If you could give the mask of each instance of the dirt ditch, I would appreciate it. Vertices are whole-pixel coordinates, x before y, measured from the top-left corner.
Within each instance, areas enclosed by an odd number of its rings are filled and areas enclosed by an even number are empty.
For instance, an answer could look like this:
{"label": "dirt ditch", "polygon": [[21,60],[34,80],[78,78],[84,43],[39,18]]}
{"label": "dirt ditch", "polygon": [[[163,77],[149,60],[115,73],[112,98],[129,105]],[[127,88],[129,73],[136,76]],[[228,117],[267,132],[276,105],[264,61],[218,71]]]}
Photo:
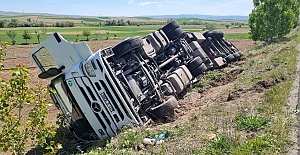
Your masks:
{"label": "dirt ditch", "polygon": [[263,93],[265,89],[267,89],[271,88],[271,87],[281,83],[282,81],[283,83],[286,79],[282,77],[283,78],[272,80],[263,80],[256,83],[256,85],[248,89],[239,89],[235,91],[229,93],[227,98],[226,101],[230,101],[235,100],[241,97],[242,97],[243,94],[254,92],[259,93]]}

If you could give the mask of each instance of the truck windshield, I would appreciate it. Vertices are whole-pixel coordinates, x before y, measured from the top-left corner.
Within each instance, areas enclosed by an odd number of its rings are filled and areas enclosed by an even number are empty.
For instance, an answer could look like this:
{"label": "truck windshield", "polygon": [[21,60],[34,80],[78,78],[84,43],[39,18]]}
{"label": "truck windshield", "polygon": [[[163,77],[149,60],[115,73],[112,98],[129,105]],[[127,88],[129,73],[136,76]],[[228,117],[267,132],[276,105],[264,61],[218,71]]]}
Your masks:
{"label": "truck windshield", "polygon": [[51,82],[50,87],[57,92],[51,92],[51,96],[53,101],[61,110],[64,114],[71,128],[70,129],[75,132],[77,136],[86,139],[97,136],[92,132],[93,130],[91,126],[78,106],[72,94],[68,93],[68,89],[64,81],[64,75],[60,75]]}
{"label": "truck windshield", "polygon": [[42,72],[43,72],[49,69],[50,68],[59,68],[59,67],[54,60],[48,51],[45,47],[43,47],[41,48],[32,55],[34,56],[32,56],[34,60],[38,65]]}
{"label": "truck windshield", "polygon": [[53,80],[52,81],[50,87],[56,92],[52,92],[51,94],[52,98],[57,106],[59,107],[66,116],[66,117],[69,121],[71,119],[72,111],[72,104],[68,97],[66,91],[65,93],[65,89],[63,81],[63,77],[61,75]]}

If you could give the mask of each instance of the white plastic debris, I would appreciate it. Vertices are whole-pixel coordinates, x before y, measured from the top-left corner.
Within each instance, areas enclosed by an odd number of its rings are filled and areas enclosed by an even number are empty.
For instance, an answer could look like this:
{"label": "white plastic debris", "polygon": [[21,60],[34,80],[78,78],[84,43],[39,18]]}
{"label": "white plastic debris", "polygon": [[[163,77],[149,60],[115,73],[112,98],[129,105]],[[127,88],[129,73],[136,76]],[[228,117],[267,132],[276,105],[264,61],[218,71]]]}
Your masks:
{"label": "white plastic debris", "polygon": [[144,144],[153,145],[157,142],[156,141],[155,139],[148,138],[144,138],[143,141]]}

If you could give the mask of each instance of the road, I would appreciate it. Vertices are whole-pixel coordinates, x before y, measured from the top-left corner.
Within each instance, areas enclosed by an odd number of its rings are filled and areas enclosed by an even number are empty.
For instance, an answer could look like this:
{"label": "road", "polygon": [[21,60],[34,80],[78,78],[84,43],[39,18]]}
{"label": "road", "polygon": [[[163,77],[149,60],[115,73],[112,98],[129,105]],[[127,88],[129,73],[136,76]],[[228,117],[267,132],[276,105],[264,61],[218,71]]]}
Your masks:
{"label": "road", "polygon": [[289,111],[287,112],[292,112],[294,120],[296,120],[292,125],[293,127],[290,135],[292,140],[294,144],[291,150],[288,154],[293,155],[300,155],[300,132],[299,134],[300,126],[299,120],[300,114],[300,105],[299,107],[300,99],[300,86],[299,88],[300,82],[300,45],[298,45],[298,57],[297,59],[298,61],[297,65],[296,78],[294,82],[291,90],[290,95],[288,102],[290,109],[286,109]]}

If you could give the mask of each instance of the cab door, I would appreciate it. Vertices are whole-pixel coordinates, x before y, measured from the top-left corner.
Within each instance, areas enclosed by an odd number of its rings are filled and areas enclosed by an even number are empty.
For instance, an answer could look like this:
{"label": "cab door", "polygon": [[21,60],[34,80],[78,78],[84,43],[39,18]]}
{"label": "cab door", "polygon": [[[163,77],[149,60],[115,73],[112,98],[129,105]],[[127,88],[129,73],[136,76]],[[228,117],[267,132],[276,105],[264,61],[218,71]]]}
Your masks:
{"label": "cab door", "polygon": [[75,43],[69,42],[62,37],[59,33],[55,32],[47,38],[35,48],[32,51],[30,55],[32,59],[41,72],[45,72],[46,71],[50,68],[58,68],[64,65],[64,69],[62,70],[62,74],[69,71],[74,65],[85,60],[90,56],[92,55],[92,52],[86,43],[84,42]]}

